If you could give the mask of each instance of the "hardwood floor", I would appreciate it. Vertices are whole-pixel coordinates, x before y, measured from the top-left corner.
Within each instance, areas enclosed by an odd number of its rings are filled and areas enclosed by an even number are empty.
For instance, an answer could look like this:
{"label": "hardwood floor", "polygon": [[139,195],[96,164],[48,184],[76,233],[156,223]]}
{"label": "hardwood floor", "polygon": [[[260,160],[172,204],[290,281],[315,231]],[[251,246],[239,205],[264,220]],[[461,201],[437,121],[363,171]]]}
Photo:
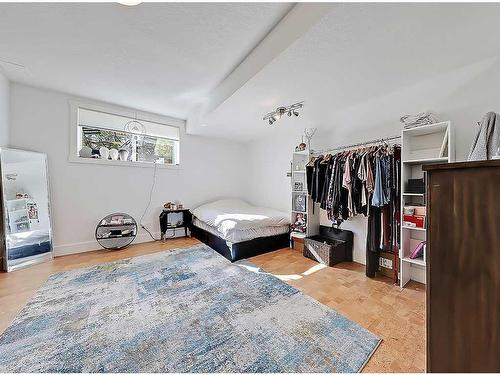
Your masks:
{"label": "hardwood floor", "polygon": [[418,283],[410,283],[407,288],[402,290],[386,277],[378,277],[371,279],[365,276],[364,266],[356,263],[341,263],[333,267],[324,266],[304,257],[299,252],[289,249],[283,249],[249,259],[255,264],[285,281],[324,304],[331,307],[341,314],[363,326],[384,340],[362,372],[425,372],[425,287]]}
{"label": "hardwood floor", "polygon": [[[422,285],[415,283],[402,290],[393,284],[390,279],[383,277],[371,279],[364,276],[364,266],[354,263],[344,263],[332,268],[321,265],[302,256],[299,252],[289,249],[283,249],[249,259],[255,264],[294,286],[383,338],[383,342],[365,368],[363,372],[423,372],[425,367],[425,292]],[[194,238],[181,238],[162,242],[152,242],[134,245],[120,251],[101,250],[55,258],[53,261],[10,273],[0,273],[0,332],[4,331],[32,296],[46,280],[50,274],[110,261],[183,247],[187,247],[200,243]]]}

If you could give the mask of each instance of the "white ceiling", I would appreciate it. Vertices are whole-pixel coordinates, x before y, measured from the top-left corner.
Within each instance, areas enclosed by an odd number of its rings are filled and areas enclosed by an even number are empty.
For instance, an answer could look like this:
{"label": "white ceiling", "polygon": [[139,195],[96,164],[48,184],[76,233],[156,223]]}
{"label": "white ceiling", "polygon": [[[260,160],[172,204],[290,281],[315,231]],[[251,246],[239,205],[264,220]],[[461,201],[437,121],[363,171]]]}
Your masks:
{"label": "white ceiling", "polygon": [[[394,3],[378,4],[363,4],[349,3],[336,5],[327,15],[208,116],[204,121],[207,126],[196,129],[197,133],[214,135],[241,140],[249,140],[274,133],[273,128],[316,127],[323,129],[349,127],[353,123],[340,116],[349,108],[361,108],[361,104],[392,93],[474,63],[500,54],[500,33],[497,28],[500,17],[500,4],[398,4]],[[286,105],[302,100],[306,102],[300,118],[285,118],[271,126],[261,119],[263,115],[281,105]],[[413,108],[414,112],[428,108]]]}
{"label": "white ceiling", "polygon": [[133,8],[113,3],[41,4],[1,3],[0,8],[0,59],[23,65],[24,69],[14,65],[0,62],[0,66],[11,80],[48,88],[175,117],[186,118],[190,110],[204,99],[245,57],[292,7],[286,3],[145,3]]}
{"label": "white ceiling", "polygon": [[[24,70],[2,65],[11,79],[166,115],[187,118],[198,104],[205,102],[212,92],[291,8],[290,4],[270,3],[172,3],[166,4],[150,3],[128,8],[115,4],[0,4],[0,59],[12,61],[26,66]],[[469,66],[485,69],[478,62],[491,60],[500,53],[500,33],[498,27],[500,4],[362,3],[337,4],[318,22],[304,33],[221,104],[203,118],[203,127],[196,126],[189,130],[201,134],[245,141],[272,134],[273,130],[261,117],[278,106],[304,100],[306,105],[298,119],[288,118],[277,122],[274,129],[290,126],[349,127],[349,122],[339,123],[342,114],[364,108],[362,103],[377,103],[377,98],[388,97],[408,88]],[[458,75],[464,79],[474,76],[474,67],[470,74]],[[463,83],[453,82],[454,89]]]}

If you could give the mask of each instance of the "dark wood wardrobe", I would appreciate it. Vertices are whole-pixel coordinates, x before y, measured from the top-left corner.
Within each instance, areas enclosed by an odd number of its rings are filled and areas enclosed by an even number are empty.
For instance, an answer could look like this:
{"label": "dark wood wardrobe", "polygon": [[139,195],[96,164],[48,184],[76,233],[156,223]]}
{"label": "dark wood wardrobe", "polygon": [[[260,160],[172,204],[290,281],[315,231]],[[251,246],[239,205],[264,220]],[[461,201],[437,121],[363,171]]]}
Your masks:
{"label": "dark wood wardrobe", "polygon": [[428,209],[427,266],[427,372],[500,372],[500,326],[499,322],[500,302],[500,160],[430,165],[423,167],[427,174]]}

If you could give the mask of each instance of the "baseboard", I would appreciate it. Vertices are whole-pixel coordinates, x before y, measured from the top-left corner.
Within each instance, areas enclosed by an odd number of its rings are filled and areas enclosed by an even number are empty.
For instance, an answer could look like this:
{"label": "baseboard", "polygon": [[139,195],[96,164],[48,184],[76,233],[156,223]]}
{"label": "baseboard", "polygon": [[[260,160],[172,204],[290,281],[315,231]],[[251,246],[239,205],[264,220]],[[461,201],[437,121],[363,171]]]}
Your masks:
{"label": "baseboard", "polygon": [[[56,257],[74,254],[82,253],[91,251],[102,250],[102,247],[95,240],[83,242],[59,245],[54,245],[54,257]],[[146,233],[142,233],[137,235],[137,236],[132,243],[133,244],[148,242],[152,241],[151,237]],[[174,237],[184,237],[184,230],[178,232]],[[157,233],[152,233],[155,238],[160,238],[160,232],[155,232]]]}

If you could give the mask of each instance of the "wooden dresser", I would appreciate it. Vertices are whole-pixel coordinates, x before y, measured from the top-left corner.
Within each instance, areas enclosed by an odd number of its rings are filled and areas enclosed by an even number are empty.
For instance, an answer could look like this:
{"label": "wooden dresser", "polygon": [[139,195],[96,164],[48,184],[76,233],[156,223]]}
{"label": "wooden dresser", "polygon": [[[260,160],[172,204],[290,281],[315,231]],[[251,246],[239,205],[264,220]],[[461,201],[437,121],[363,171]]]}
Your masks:
{"label": "wooden dresser", "polygon": [[500,326],[499,322],[500,302],[500,160],[429,165],[423,167],[427,174],[428,207],[427,268],[427,372],[500,372]]}

